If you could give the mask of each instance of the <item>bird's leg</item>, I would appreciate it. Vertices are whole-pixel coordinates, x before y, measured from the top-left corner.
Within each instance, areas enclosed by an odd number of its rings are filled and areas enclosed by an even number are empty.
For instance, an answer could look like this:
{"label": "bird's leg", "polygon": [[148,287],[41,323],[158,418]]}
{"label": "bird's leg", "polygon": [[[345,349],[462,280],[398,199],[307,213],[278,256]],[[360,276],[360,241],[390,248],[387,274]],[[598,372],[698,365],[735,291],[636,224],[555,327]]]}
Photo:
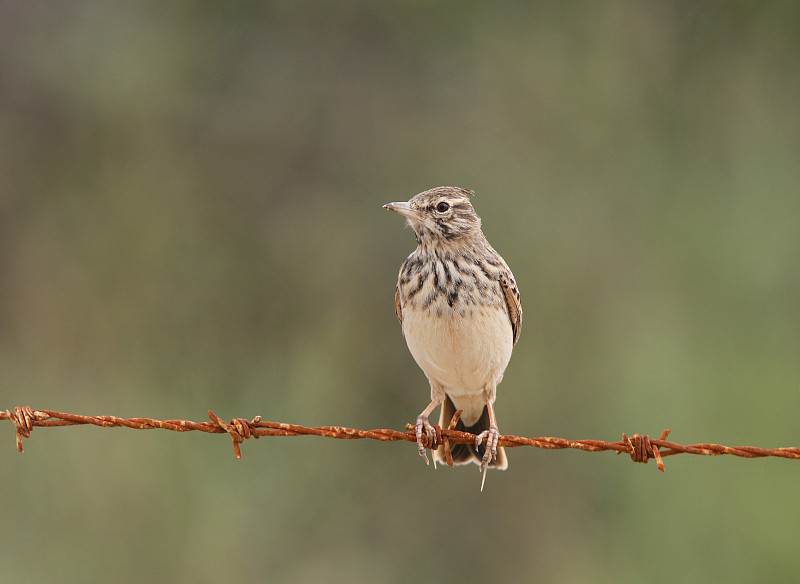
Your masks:
{"label": "bird's leg", "polygon": [[435,408],[441,403],[441,399],[433,398],[430,403],[417,418],[415,428],[416,439],[420,455],[425,459],[426,464],[430,464],[425,449],[435,442],[435,429],[429,422],[428,417]]}
{"label": "bird's leg", "polygon": [[497,449],[499,438],[499,433],[498,429],[492,401],[487,398],[486,406],[489,417],[490,423],[489,429],[482,432],[476,438],[475,444],[477,446],[485,442],[486,446],[480,467],[481,471],[485,474],[487,468],[492,459],[497,457]]}

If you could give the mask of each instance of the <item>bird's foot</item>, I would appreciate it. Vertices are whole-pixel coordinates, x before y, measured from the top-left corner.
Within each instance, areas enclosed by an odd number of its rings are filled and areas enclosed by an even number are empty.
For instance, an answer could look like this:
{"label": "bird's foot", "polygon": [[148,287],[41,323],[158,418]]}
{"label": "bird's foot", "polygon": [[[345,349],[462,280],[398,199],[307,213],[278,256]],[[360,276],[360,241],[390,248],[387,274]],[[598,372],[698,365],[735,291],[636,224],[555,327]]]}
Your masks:
{"label": "bird's foot", "polygon": [[427,465],[429,462],[426,452],[426,448],[429,448],[435,444],[436,438],[436,433],[435,429],[430,423],[427,416],[421,415],[416,420],[415,431],[419,454],[424,458]]}
{"label": "bird's foot", "polygon": [[476,437],[475,443],[476,447],[485,442],[485,451],[481,461],[480,470],[482,473],[481,491],[483,491],[485,482],[487,469],[489,464],[493,458],[497,459],[497,449],[499,438],[499,432],[497,426],[491,426],[489,429],[482,432]]}
{"label": "bird's foot", "polygon": [[497,426],[491,426],[489,429],[482,432],[476,437],[475,444],[477,447],[485,442],[485,451],[481,461],[480,470],[484,472],[484,473],[492,459],[496,459],[498,451],[499,432]]}

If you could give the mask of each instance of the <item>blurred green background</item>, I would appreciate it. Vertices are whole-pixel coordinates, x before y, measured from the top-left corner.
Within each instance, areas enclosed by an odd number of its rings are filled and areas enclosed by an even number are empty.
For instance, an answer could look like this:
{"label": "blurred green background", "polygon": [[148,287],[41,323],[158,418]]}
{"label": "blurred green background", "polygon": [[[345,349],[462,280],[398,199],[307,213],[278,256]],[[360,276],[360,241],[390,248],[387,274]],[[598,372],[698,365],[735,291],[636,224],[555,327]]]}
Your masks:
{"label": "blurred green background", "polygon": [[[501,433],[618,440],[623,432],[657,435],[668,426],[675,441],[774,446],[800,445],[800,192],[800,3],[703,2],[375,3],[344,0],[336,3],[9,1],[0,10],[0,409],[21,405],[87,414],[203,420],[209,408],[225,419],[254,416],[306,425],[403,428],[428,403],[428,385],[408,352],[392,308],[397,270],[414,245],[412,233],[380,206],[443,183],[471,188],[486,234],[516,272],[525,311],[523,331],[496,401]],[[667,474],[611,454],[514,449],[507,473],[491,472],[482,494],[477,467],[426,468],[412,445],[302,438],[249,441],[236,461],[228,437],[91,428],[36,429],[22,456],[14,448],[13,425],[3,422],[0,555],[5,580],[80,582],[346,581],[351,582],[792,582],[800,575],[798,461],[687,457],[666,458]]]}

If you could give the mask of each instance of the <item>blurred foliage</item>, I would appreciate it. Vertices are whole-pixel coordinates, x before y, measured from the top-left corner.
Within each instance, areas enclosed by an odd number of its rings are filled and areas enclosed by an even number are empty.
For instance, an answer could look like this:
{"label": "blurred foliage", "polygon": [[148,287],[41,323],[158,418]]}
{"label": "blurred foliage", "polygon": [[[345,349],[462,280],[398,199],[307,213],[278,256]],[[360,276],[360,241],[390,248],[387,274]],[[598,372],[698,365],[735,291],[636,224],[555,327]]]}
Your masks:
{"label": "blurred foliage", "polygon": [[[90,414],[202,419],[209,408],[226,418],[259,414],[276,421],[400,428],[427,404],[427,383],[409,355],[393,313],[394,278],[414,239],[381,205],[443,183],[472,188],[486,234],[516,272],[525,310],[523,334],[498,395],[501,432],[614,440],[624,431],[656,434],[671,426],[674,441],[778,446],[799,444],[800,252],[800,4],[739,2],[329,3],[18,1],[3,2],[0,16],[0,408],[22,405]],[[246,443],[242,461],[234,460],[227,438],[84,428],[35,431],[22,457],[15,451],[10,423],[1,455],[5,527],[0,548],[7,580],[81,582],[112,578],[115,582],[236,580],[394,582],[429,577],[434,581],[627,582],[792,581],[800,574],[795,538],[800,509],[793,501],[800,466],[783,460],[668,458],[666,475],[609,455],[513,449],[508,472],[491,474],[481,495],[476,468],[427,469],[410,445],[279,438]]]}

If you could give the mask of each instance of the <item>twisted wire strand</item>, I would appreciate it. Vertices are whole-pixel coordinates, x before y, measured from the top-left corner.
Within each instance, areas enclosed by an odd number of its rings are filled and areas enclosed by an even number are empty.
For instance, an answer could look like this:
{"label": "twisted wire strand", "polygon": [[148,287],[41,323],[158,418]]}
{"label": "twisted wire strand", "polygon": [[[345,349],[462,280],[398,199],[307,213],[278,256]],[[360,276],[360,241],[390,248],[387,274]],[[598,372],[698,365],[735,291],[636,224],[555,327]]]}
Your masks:
{"label": "twisted wire strand", "polygon": [[[309,435],[340,439],[371,439],[383,441],[401,441],[416,442],[414,427],[408,424],[405,432],[391,429],[362,430],[338,426],[307,427],[295,424],[267,421],[258,416],[251,420],[236,418],[227,423],[209,410],[209,421],[197,422],[186,420],[157,420],[149,418],[122,418],[115,416],[89,416],[46,410],[34,410],[26,406],[0,412],[0,420],[10,420],[14,423],[17,449],[23,453],[22,440],[30,436],[34,427],[52,427],[88,424],[103,427],[124,427],[134,429],[162,429],[180,432],[195,431],[218,434],[226,433],[232,438],[235,456],[241,458],[241,443],[248,439],[269,436],[296,436]],[[529,446],[546,449],[576,449],[590,452],[613,451],[619,454],[628,454],[634,462],[646,463],[651,459],[655,459],[658,469],[664,471],[663,457],[679,454],[710,455],[729,455],[745,458],[778,457],[789,459],[800,459],[800,447],[792,447],[769,449],[751,446],[729,446],[707,443],[684,445],[668,441],[669,430],[665,430],[659,439],[637,434],[629,436],[623,433],[622,440],[614,442],[595,440],[571,440],[553,437],[540,437],[532,438],[501,434],[498,445],[507,447]],[[451,444],[474,443],[477,437],[473,434],[452,429],[461,412],[457,412],[447,429],[436,426],[435,438],[425,445],[432,450],[443,446],[448,464],[452,465]]]}

